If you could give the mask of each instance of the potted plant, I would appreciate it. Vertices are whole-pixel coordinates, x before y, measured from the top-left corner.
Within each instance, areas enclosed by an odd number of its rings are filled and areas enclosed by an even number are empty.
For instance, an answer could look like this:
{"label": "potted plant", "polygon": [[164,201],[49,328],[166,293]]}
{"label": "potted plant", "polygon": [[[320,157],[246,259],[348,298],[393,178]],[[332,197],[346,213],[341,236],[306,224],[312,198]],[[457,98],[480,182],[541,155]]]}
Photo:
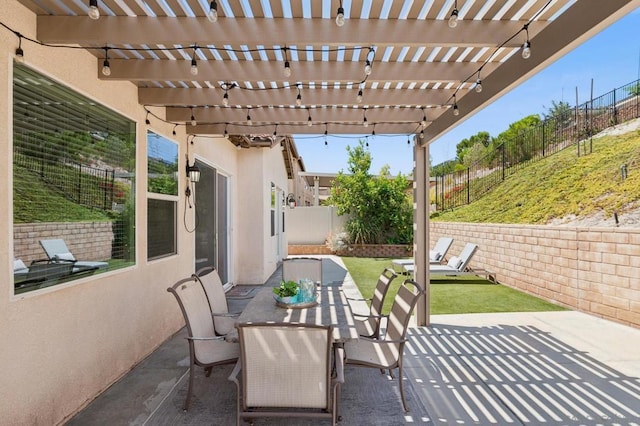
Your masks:
{"label": "potted plant", "polygon": [[280,285],[273,288],[273,292],[276,296],[278,301],[282,303],[287,304],[293,303],[297,300],[297,296],[299,289],[298,283],[291,280],[287,281],[281,280]]}

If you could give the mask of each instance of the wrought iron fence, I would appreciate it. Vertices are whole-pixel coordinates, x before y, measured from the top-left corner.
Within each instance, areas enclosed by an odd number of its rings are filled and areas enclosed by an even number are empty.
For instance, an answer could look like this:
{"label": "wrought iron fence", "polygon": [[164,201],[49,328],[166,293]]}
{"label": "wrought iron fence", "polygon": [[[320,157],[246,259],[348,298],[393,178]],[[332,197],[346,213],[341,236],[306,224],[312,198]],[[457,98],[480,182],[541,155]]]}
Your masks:
{"label": "wrought iron fence", "polygon": [[435,176],[435,204],[437,210],[446,210],[468,204],[480,198],[509,176],[533,161],[537,161],[572,146],[576,147],[577,156],[592,152],[591,137],[609,127],[640,117],[640,80],[636,80],[580,105],[574,107],[561,116],[545,119],[539,125],[529,128],[516,137],[497,146],[481,159],[466,169],[446,174]]}
{"label": "wrought iron fence", "polygon": [[114,200],[114,188],[115,174],[114,170],[104,169],[92,167],[72,161],[59,159],[55,161],[50,161],[43,155],[38,156],[25,154],[19,150],[14,150],[14,164],[21,166],[37,174],[50,187],[56,190],[66,198],[78,204],[105,210],[111,210]]}

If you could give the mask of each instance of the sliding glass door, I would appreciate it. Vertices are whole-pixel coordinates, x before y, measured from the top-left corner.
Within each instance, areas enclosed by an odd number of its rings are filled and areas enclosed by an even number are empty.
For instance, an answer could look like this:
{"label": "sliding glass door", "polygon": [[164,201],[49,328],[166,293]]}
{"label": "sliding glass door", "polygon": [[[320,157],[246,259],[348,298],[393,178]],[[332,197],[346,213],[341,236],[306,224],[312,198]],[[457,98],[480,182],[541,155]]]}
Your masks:
{"label": "sliding glass door", "polygon": [[197,225],[195,232],[195,270],[208,266],[214,266],[217,270],[224,285],[230,281],[229,256],[230,229],[229,225],[228,202],[229,195],[228,182],[228,177],[220,173],[214,168],[196,159],[196,164],[201,172],[201,178],[195,185],[195,204]]}

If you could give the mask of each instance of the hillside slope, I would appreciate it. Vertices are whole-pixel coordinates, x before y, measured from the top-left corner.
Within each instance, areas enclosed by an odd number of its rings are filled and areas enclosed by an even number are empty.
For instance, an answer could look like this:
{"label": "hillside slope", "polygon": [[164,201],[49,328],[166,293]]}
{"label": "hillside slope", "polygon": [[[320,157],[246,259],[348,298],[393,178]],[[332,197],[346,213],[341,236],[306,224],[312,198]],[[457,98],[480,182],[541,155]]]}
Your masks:
{"label": "hillside slope", "polygon": [[[481,199],[469,205],[450,211],[433,213],[431,219],[435,221],[487,223],[503,223],[640,227],[640,129],[640,120],[635,120],[617,128],[612,128],[593,137],[593,153],[578,157],[576,147],[570,148],[527,166],[508,178],[500,185]],[[622,179],[621,168],[625,164],[628,173],[626,179]],[[583,141],[582,146],[589,146],[589,141]]]}

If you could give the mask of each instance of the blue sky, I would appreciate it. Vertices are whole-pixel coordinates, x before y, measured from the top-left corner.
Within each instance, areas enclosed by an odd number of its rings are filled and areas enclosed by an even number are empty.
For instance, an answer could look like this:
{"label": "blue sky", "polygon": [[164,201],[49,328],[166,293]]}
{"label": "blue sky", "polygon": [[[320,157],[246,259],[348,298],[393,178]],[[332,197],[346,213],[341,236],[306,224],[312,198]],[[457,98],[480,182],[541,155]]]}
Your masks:
{"label": "blue sky", "polygon": [[[553,101],[563,100],[575,106],[575,92],[578,87],[579,103],[587,101],[590,95],[591,78],[594,86],[594,98],[639,78],[640,56],[640,8],[599,33],[507,94],[497,100],[430,144],[430,154],[434,165],[455,157],[457,142],[481,131],[488,131],[492,136],[496,136],[507,128],[509,124],[531,114],[543,114]],[[358,142],[358,135],[327,136],[328,146],[324,146],[324,135],[302,135],[294,137],[299,152],[302,157],[307,171],[329,173],[347,169],[346,145],[355,146]],[[389,164],[392,174],[411,172],[413,167],[412,148],[407,142],[407,135],[376,135],[367,139],[373,160],[371,171],[376,174],[384,164]],[[535,45],[531,53],[535,56]]]}

